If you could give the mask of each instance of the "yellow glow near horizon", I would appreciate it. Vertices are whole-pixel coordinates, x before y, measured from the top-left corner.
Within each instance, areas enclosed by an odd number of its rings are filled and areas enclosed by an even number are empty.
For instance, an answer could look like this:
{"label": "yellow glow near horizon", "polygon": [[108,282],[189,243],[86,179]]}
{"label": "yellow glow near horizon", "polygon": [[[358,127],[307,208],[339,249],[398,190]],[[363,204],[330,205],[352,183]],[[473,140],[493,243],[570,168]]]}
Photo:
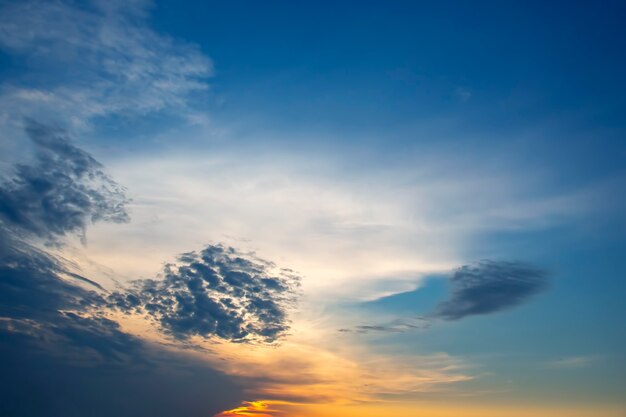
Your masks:
{"label": "yellow glow near horizon", "polygon": [[261,417],[362,417],[400,416],[415,417],[600,417],[625,417],[626,409],[618,407],[535,407],[519,406],[485,407],[477,406],[461,407],[457,406],[453,407],[402,403],[386,403],[351,405],[339,406],[335,405],[303,404],[269,400],[261,400],[242,403],[240,407],[220,413],[213,417],[252,416]]}
{"label": "yellow glow near horizon", "polygon": [[273,416],[268,412],[274,412],[274,410],[269,409],[269,404],[263,401],[252,401],[250,402],[244,402],[241,406],[231,410],[227,410],[222,412],[214,417],[241,416],[246,416],[269,417]]}

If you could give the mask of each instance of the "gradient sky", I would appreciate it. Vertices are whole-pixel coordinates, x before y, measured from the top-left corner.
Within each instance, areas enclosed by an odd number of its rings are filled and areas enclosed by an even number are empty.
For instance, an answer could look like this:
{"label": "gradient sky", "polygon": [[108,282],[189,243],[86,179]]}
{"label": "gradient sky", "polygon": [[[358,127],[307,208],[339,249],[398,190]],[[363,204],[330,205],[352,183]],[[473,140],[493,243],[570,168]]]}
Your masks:
{"label": "gradient sky", "polygon": [[626,417],[626,262],[626,4],[622,2],[261,1],[23,0],[0,3],[0,415],[11,417],[61,416],[308,417],[390,416],[463,417]]}

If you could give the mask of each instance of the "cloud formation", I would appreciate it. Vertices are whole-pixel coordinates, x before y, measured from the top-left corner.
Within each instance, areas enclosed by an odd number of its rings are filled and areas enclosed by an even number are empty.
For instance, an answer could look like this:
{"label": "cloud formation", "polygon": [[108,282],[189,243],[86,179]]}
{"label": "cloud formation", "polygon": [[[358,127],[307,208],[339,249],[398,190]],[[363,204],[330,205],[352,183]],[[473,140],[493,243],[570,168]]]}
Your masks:
{"label": "cloud formation", "polygon": [[358,325],[353,328],[342,328],[337,331],[343,333],[356,333],[360,334],[377,333],[401,333],[430,328],[430,323],[426,318],[420,317],[414,317],[416,318],[396,319],[386,323],[363,325]]}
{"label": "cloud formation", "polygon": [[[84,236],[85,229],[92,221],[126,221],[128,217],[124,209],[125,198],[119,186],[103,173],[101,165],[85,152],[70,144],[62,132],[30,121],[28,132],[37,149],[34,165],[17,165],[14,178],[6,179],[0,188],[0,354],[0,416],[28,417],[45,415],[102,417],[111,415],[130,417],[144,415],[206,417],[241,401],[243,385],[251,383],[224,374],[207,364],[176,351],[148,343],[122,330],[118,323],[106,317],[107,303],[98,284],[71,271],[64,260],[32,245],[32,238],[60,239],[66,235],[75,233]],[[89,287],[77,286],[77,280]]]}
{"label": "cloud formation", "polygon": [[[4,160],[11,169],[0,180],[0,410],[0,415],[27,417],[44,415],[81,416],[206,416],[234,406],[242,400],[242,392],[259,381],[228,376],[208,364],[181,352],[178,346],[157,346],[126,332],[107,313],[113,299],[121,303],[117,306],[127,312],[134,295],[138,303],[132,308],[147,310],[168,332],[181,340],[195,334],[237,341],[274,342],[288,330],[287,309],[295,299],[298,278],[293,273],[233,249],[215,246],[181,256],[177,264],[165,267],[162,279],[137,282],[129,293],[119,292],[108,298],[100,284],[75,273],[72,265],[35,246],[43,242],[60,245],[67,235],[77,235],[83,240],[91,222],[128,222],[124,189],[105,173],[101,164],[70,141],[68,131],[75,132],[101,117],[126,117],[161,112],[197,121],[200,116],[188,107],[188,99],[196,92],[207,90],[206,77],[211,76],[212,63],[195,47],[158,34],[147,26],[148,1],[26,1],[0,3],[0,47],[22,65],[21,76],[4,82],[0,88],[0,120]],[[24,151],[29,144],[35,152],[31,162],[15,165],[15,150]],[[213,267],[216,281],[206,272]]]}
{"label": "cloud formation", "polygon": [[79,309],[84,305],[98,303],[100,299],[97,294],[72,284],[63,278],[68,272],[59,260],[50,255],[12,237],[5,228],[0,227],[0,317],[9,317],[23,319],[42,319],[47,320],[51,317],[56,317],[59,311],[74,309]]}
{"label": "cloud formation", "polygon": [[165,331],[179,339],[186,339],[195,335],[206,337],[214,336],[234,342],[257,342],[270,343],[277,341],[290,328],[286,313],[296,300],[300,278],[290,270],[278,269],[271,263],[222,245],[209,245],[201,251],[182,254],[176,264],[169,264],[164,268],[162,280],[137,280],[129,291],[112,293],[109,298],[110,305],[128,313],[145,313],[155,319]]}
{"label": "cloud formation", "polygon": [[73,145],[63,131],[27,119],[25,128],[27,135],[35,146],[36,156],[35,163],[30,165],[20,164],[15,166],[14,176],[0,183],[0,221],[9,227],[52,241],[67,234],[77,233],[84,242],[86,225],[100,221],[117,222],[126,222],[130,219],[124,207],[128,201],[122,188],[103,171],[103,166],[87,153]]}
{"label": "cloud formation", "polygon": [[[194,46],[176,41],[153,31],[147,24],[150,1],[92,0],[86,2],[69,0],[53,1],[30,0],[4,3],[0,9],[0,47],[18,56],[25,56],[30,78],[39,76],[40,82],[35,86],[17,81],[3,86],[0,96],[5,117],[45,117],[52,113],[71,126],[84,126],[94,117],[112,115],[137,115],[166,110],[188,110],[186,100],[191,93],[208,89],[205,80],[212,72],[212,62]],[[189,117],[197,119],[198,115],[191,112]]]}
{"label": "cloud formation", "polygon": [[122,331],[117,323],[103,316],[97,307],[105,304],[99,293],[77,286],[69,280],[74,277],[59,259],[30,245],[0,224],[0,388],[0,415],[23,417],[48,415],[105,417],[112,415],[130,417],[141,415],[181,416],[203,416],[227,407],[241,400],[240,383],[205,364],[179,353],[175,353],[147,343]]}
{"label": "cloud formation", "polygon": [[[116,323],[97,315],[83,315],[89,307],[103,305],[103,299],[99,293],[78,286],[71,280],[77,280],[94,288],[102,289],[98,284],[70,271],[62,260],[30,244],[30,239],[39,236],[51,242],[67,234],[77,233],[84,239],[86,226],[91,222],[102,221],[120,222],[129,220],[124,207],[126,199],[120,187],[102,171],[102,166],[87,153],[71,144],[63,132],[28,120],[26,130],[36,148],[35,163],[31,165],[16,165],[13,177],[4,180],[0,187],[0,318],[3,343],[12,340],[17,344],[25,343],[32,348],[42,352],[60,340],[67,342],[68,349],[79,344],[107,356],[128,350],[131,337],[120,332]],[[8,353],[10,346],[3,346],[4,351]]]}
{"label": "cloud formation", "polygon": [[210,245],[201,251],[182,254],[176,263],[165,266],[161,279],[137,281],[130,290],[107,295],[98,283],[75,273],[65,261],[31,244],[39,239],[60,244],[67,235],[77,234],[84,239],[86,230],[92,222],[123,222],[129,220],[123,188],[106,174],[101,164],[87,153],[72,144],[64,131],[28,119],[25,129],[36,151],[32,163],[16,165],[0,187],[0,367],[4,370],[0,379],[0,414],[23,417],[47,414],[70,416],[144,415],[195,416],[211,415],[241,401],[243,391],[261,383],[258,379],[227,376],[213,366],[188,356],[175,347],[167,348],[151,344],[122,330],[119,324],[107,316],[112,305],[127,313],[141,311],[153,317],[167,333],[181,340],[194,335],[217,337],[228,341],[274,343],[289,330],[287,311],[296,300],[299,277],[291,271],[277,268],[274,264],[220,245]]}
{"label": "cloud formation", "polygon": [[503,310],[519,305],[527,301],[533,296],[547,288],[547,276],[545,272],[520,262],[510,262],[485,260],[473,265],[465,265],[457,269],[450,279],[452,289],[450,297],[437,306],[432,316],[448,320],[458,320],[468,316],[494,313]]}
{"label": "cloud formation", "polygon": [[[72,417],[92,416],[99,417],[112,416],[133,417],[146,415],[199,417],[210,415],[241,400],[243,382],[217,371],[207,364],[179,352],[170,351],[157,345],[152,345],[122,331],[117,323],[108,319],[78,311],[42,311],[35,298],[22,312],[34,318],[0,316],[0,415],[18,417],[53,415]],[[55,280],[51,275],[48,289],[53,289],[61,295],[64,288],[61,280]],[[71,296],[75,293],[71,289],[67,295]]]}

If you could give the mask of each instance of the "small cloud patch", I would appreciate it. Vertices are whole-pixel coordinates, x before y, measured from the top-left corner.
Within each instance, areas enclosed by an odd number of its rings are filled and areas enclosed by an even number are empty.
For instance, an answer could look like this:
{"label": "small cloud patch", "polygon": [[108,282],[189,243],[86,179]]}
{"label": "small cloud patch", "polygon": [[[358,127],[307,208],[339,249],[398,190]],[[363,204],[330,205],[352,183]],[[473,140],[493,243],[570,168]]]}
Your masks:
{"label": "small cloud patch", "polygon": [[437,306],[432,316],[446,320],[457,320],[474,315],[481,315],[493,313],[520,305],[526,302],[533,296],[545,290],[548,286],[547,276],[545,272],[527,264],[519,262],[509,262],[485,260],[473,265],[466,265],[457,269],[450,279],[452,291],[448,299]]}

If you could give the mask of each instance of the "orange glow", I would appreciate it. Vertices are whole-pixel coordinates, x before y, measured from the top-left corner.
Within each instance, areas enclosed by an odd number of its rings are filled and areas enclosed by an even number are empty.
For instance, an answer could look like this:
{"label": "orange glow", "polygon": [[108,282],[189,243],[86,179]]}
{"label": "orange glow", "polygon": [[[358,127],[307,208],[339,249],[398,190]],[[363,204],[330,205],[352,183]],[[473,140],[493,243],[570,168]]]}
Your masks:
{"label": "orange glow", "polygon": [[535,417],[624,417],[624,407],[545,407],[541,408],[509,405],[504,407],[486,407],[477,405],[469,406],[446,406],[430,404],[400,403],[354,404],[350,405],[298,404],[280,401],[261,401],[244,402],[240,407],[217,414],[213,417],[233,417],[240,416],[263,417],[351,417],[355,416],[364,417],[379,417],[383,415],[431,417]]}
{"label": "orange glow", "polygon": [[286,402],[276,401],[269,401],[261,400],[257,401],[243,402],[241,406],[230,410],[224,411],[214,416],[215,417],[243,416],[266,417],[274,417],[279,414],[283,414],[283,411],[271,407],[274,405],[287,404]]}

